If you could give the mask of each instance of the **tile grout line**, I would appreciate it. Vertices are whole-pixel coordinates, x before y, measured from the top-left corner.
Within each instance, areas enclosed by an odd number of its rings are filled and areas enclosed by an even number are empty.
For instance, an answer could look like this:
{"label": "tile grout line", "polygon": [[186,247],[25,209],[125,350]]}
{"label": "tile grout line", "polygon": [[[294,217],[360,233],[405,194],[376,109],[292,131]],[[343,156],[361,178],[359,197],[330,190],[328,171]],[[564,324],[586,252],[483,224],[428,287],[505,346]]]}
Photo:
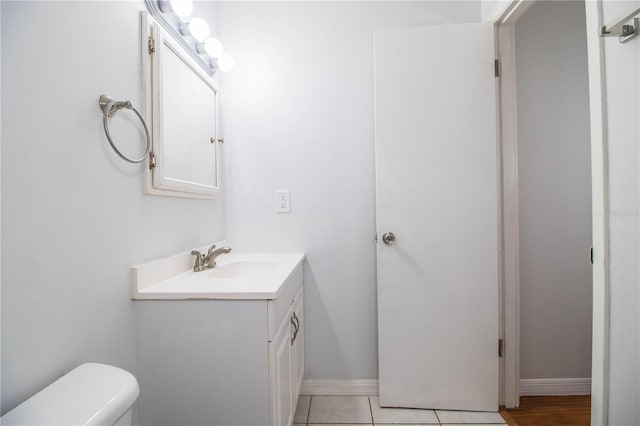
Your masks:
{"label": "tile grout line", "polygon": [[310,416],[311,406],[313,398],[313,395],[310,395],[309,406],[307,412],[307,414],[305,424],[306,425],[308,426],[309,424],[309,420]]}
{"label": "tile grout line", "polygon": [[372,409],[371,396],[368,396],[367,398],[368,400],[370,412],[371,418],[372,426],[375,426],[375,421],[373,417]]}

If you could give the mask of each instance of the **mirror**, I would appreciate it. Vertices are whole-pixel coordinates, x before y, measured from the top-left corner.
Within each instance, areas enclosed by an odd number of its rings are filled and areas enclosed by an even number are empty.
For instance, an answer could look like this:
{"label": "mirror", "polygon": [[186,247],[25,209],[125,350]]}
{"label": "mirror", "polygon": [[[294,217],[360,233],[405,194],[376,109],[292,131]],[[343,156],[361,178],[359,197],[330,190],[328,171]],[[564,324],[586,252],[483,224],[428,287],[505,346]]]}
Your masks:
{"label": "mirror", "polygon": [[203,198],[217,198],[220,192],[218,164],[218,138],[216,130],[217,108],[217,88],[212,78],[193,59],[160,25],[145,14],[142,27],[148,30],[143,32],[143,59],[147,93],[148,116],[152,127],[152,153],[147,174],[146,194]]}

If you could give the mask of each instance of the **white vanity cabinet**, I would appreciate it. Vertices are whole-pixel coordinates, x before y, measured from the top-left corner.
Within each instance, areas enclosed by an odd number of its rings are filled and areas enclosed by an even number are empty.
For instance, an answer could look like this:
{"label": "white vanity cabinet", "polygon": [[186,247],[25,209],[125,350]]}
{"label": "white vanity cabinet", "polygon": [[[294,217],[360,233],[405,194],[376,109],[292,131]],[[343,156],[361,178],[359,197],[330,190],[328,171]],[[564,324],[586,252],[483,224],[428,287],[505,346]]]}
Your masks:
{"label": "white vanity cabinet", "polygon": [[251,299],[246,293],[241,300],[226,297],[189,300],[135,300],[136,329],[138,357],[136,375],[140,383],[141,391],[138,406],[140,424],[166,425],[291,426],[301,387],[304,370],[303,254],[279,289],[276,298]]}
{"label": "white vanity cabinet", "polygon": [[302,382],[304,369],[303,292],[301,288],[293,300],[287,314],[279,326],[269,346],[271,401],[272,425],[291,425],[292,423]]}
{"label": "white vanity cabinet", "polygon": [[298,398],[301,390],[304,373],[304,313],[303,294],[301,289],[298,297],[294,300],[293,309],[293,313],[297,315],[298,329],[297,334],[294,335],[294,340],[292,346],[292,378],[294,385],[295,395],[293,407],[293,412],[295,413]]}

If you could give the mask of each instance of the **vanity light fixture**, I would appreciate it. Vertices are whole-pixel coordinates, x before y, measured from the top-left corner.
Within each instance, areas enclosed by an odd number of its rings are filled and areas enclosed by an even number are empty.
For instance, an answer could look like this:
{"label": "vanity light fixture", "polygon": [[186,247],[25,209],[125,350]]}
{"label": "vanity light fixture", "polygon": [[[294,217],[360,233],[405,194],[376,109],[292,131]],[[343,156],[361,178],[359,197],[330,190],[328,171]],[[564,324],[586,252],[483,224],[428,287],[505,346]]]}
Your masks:
{"label": "vanity light fixture", "polygon": [[183,35],[190,35],[199,42],[204,42],[208,38],[210,31],[209,26],[205,20],[198,17],[194,17],[185,24],[182,24],[180,28]]}
{"label": "vanity light fixture", "polygon": [[181,18],[186,18],[192,13],[193,9],[193,0],[159,0],[158,3],[161,11],[165,13],[172,12]]}
{"label": "vanity light fixture", "polygon": [[209,37],[210,30],[207,22],[199,17],[189,18],[193,11],[193,0],[144,0],[149,12],[189,53],[205,70],[208,74],[213,75],[218,69],[224,72],[230,71],[234,66],[234,61],[229,55],[223,53],[224,49],[220,40],[214,37]]}
{"label": "vanity light fixture", "polygon": [[230,56],[226,54],[222,54],[221,56],[216,59],[217,68],[224,72],[228,72],[232,70],[234,67],[235,63],[231,56]]}
{"label": "vanity light fixture", "polygon": [[216,38],[211,37],[207,39],[204,43],[204,49],[207,54],[213,58],[219,58],[223,53],[223,46],[221,42]]}

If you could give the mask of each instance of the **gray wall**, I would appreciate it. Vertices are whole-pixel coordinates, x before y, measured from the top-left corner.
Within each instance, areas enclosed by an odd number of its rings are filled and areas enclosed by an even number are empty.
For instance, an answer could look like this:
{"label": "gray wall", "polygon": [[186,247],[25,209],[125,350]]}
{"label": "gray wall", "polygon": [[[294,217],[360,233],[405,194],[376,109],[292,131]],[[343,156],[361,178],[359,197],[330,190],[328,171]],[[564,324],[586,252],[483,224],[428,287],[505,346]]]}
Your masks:
{"label": "gray wall", "polygon": [[592,273],[588,255],[591,242],[591,197],[589,107],[586,38],[584,3],[579,1],[543,1],[535,4],[516,25],[517,108],[518,112],[518,165],[520,217],[521,378],[590,378],[591,365]]}
{"label": "gray wall", "polygon": [[[139,11],[144,9],[142,2],[2,2],[2,312],[2,413],[8,410],[81,362],[93,361],[109,363],[134,372],[136,363],[133,307],[131,300],[131,265],[197,247],[224,237],[222,201],[180,199],[143,195],[143,165],[131,165],[120,160],[106,143],[97,99],[103,93],[130,100],[138,107],[142,99]],[[133,120],[127,120],[124,113],[114,119],[112,131],[125,151],[133,154],[141,142]],[[215,23],[216,6],[209,2],[205,11]]]}
{"label": "gray wall", "polygon": [[[605,38],[604,42],[605,58],[605,93],[607,105],[608,190],[609,194],[608,224],[610,232],[609,249],[610,259],[609,280],[610,302],[609,401],[609,424],[614,425],[640,425],[640,333],[640,119],[640,38],[621,45],[616,38]],[[611,22],[632,8],[640,6],[640,1],[602,1],[603,19],[605,23]]]}
{"label": "gray wall", "polygon": [[[222,77],[223,129],[226,150],[225,171],[228,193],[225,203],[228,239],[241,251],[305,251],[309,257],[305,271],[306,379],[377,379],[377,352],[375,250],[373,56],[373,33],[376,29],[480,21],[480,2],[221,2],[220,9],[223,40],[236,60],[236,70]],[[275,214],[275,193],[277,189],[291,189],[291,214]]]}

